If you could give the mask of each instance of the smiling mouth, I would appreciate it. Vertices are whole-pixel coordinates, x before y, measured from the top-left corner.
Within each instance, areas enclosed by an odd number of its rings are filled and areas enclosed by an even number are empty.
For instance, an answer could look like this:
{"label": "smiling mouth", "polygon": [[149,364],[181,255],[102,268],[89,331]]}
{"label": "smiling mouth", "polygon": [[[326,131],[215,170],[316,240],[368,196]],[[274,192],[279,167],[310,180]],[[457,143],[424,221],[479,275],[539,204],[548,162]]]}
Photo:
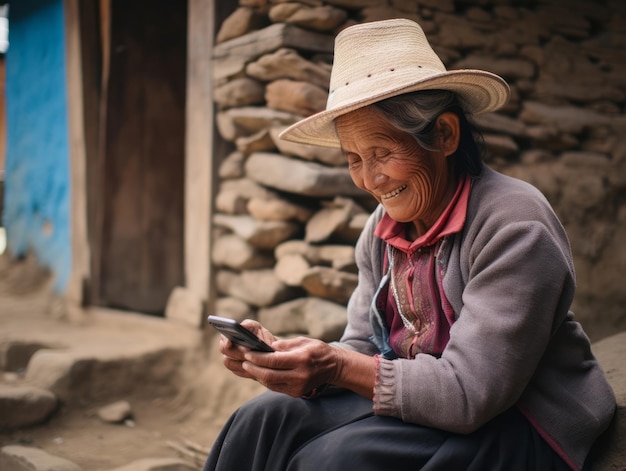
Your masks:
{"label": "smiling mouth", "polygon": [[390,192],[383,195],[381,195],[381,199],[385,200],[397,197],[399,194],[407,188],[406,184]]}

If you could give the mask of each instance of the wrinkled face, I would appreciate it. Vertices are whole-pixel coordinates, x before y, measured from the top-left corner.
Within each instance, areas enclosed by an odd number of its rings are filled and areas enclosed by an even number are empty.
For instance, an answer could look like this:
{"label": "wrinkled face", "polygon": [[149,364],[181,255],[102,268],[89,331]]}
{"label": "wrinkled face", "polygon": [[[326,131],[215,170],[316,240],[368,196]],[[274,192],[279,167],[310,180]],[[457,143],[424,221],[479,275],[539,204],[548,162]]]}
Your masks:
{"label": "wrinkled face", "polygon": [[395,128],[387,121],[382,112],[370,106],[352,112],[340,117],[336,121],[336,129],[344,152],[348,161],[351,176],[356,186],[372,194],[384,207],[391,218],[400,222],[413,222],[419,235],[426,231],[437,219],[448,203],[450,191],[454,192],[456,184],[448,166],[448,160],[444,152],[430,151],[423,149],[410,135]]}

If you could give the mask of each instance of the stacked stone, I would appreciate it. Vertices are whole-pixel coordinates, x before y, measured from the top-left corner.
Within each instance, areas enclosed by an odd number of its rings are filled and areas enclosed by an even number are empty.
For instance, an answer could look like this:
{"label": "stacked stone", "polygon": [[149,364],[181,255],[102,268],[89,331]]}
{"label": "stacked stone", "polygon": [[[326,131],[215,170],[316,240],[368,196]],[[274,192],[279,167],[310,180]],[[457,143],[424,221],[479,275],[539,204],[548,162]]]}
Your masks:
{"label": "stacked stone", "polygon": [[350,24],[402,16],[420,22],[433,46],[449,69],[478,68],[493,71],[508,80],[513,98],[502,111],[475,119],[485,138],[488,162],[499,170],[531,182],[545,193],[564,222],[572,240],[579,280],[576,308],[583,323],[588,319],[592,334],[602,335],[620,325],[626,328],[626,295],[619,277],[626,265],[621,244],[626,238],[626,148],[624,107],[626,100],[626,66],[622,60],[626,37],[626,12],[619,0],[589,3],[583,0],[530,0],[522,4],[514,0],[321,0],[240,0],[240,6],[222,23],[213,55],[218,132],[233,150],[221,158],[212,259],[217,268],[218,312],[239,318],[256,316],[276,334],[303,333],[327,340],[336,339],[345,324],[345,304],[357,281],[353,247],[375,202],[353,186],[340,151],[279,141],[278,133],[293,122],[325,108],[335,34]]}

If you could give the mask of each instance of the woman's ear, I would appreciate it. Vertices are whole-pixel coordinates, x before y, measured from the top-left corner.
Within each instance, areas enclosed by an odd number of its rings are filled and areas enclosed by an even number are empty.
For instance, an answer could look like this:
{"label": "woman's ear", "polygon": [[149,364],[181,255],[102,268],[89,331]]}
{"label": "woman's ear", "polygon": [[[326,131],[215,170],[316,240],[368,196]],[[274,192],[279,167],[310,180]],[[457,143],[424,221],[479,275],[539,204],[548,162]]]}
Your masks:
{"label": "woman's ear", "polygon": [[458,115],[452,112],[443,112],[437,119],[436,124],[439,136],[439,145],[440,149],[444,154],[447,157],[455,153],[458,147],[460,139],[460,124]]}

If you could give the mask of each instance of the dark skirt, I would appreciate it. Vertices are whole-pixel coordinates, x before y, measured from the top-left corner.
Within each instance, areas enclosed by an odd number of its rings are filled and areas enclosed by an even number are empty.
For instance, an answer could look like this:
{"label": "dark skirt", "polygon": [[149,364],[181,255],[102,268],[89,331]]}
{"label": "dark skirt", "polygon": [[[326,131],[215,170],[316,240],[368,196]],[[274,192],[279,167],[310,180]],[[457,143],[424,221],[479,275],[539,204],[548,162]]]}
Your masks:
{"label": "dark skirt", "polygon": [[537,471],[546,470],[565,470],[570,469],[538,434],[516,408],[509,409],[471,434],[456,434],[428,427],[405,423],[396,418],[373,415],[371,401],[348,391],[311,399],[294,399],[281,394],[270,392],[263,394],[244,405],[232,415],[214,444],[203,471],[335,471],[355,469],[360,471],[475,470]]}

